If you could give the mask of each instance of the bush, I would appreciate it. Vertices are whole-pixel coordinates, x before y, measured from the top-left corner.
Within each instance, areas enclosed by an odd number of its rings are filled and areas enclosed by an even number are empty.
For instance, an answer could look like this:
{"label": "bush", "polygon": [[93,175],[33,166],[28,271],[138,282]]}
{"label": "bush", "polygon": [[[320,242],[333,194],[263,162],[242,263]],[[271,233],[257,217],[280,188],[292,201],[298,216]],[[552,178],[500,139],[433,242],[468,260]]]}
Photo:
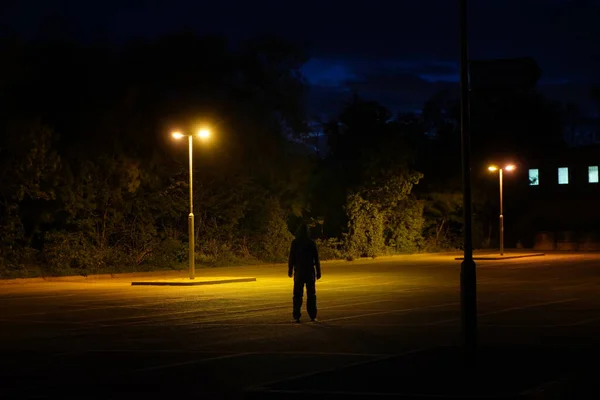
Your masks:
{"label": "bush", "polygon": [[[210,239],[203,242],[200,253],[197,258],[199,263],[208,265],[212,267],[226,266],[236,264],[239,260],[234,250],[234,246],[230,243]],[[187,253],[185,259],[188,260]]]}
{"label": "bush", "polygon": [[285,213],[282,209],[277,199],[269,199],[265,204],[260,220],[262,223],[258,229],[258,233],[253,236],[251,251],[254,256],[262,260],[269,262],[284,262],[288,259],[290,244],[293,239],[293,235],[289,231],[285,217]]}
{"label": "bush", "polygon": [[388,241],[388,246],[392,248],[394,253],[414,253],[424,249],[423,236],[424,218],[423,213],[424,203],[413,199],[408,199],[398,205],[394,210],[389,212],[387,224],[386,234]]}
{"label": "bush", "polygon": [[147,265],[154,269],[173,269],[178,265],[188,259],[188,249],[187,245],[176,239],[168,238],[157,243],[152,250],[150,256],[144,261],[144,265]]}
{"label": "bush", "polygon": [[448,232],[441,234],[436,240],[436,236],[431,236],[423,240],[422,251],[428,253],[432,253],[448,251],[455,251],[460,249],[460,240]]}
{"label": "bush", "polygon": [[92,243],[81,232],[54,232],[47,235],[43,254],[48,268],[48,272],[53,275],[68,275],[74,272],[83,276],[97,273],[105,267],[105,254]]}
{"label": "bush", "polygon": [[25,239],[25,231],[20,219],[16,214],[17,206],[10,211],[0,214],[0,277],[7,277],[11,278],[24,277],[28,275],[26,265],[32,263],[35,257],[36,251],[27,246],[27,242]]}
{"label": "bush", "polygon": [[346,208],[349,220],[348,226],[349,232],[344,235],[346,258],[350,260],[365,256],[373,258],[385,252],[384,231],[384,219],[382,214],[375,205],[368,201],[363,199],[360,195],[355,194],[349,196],[347,201]]}
{"label": "bush", "polygon": [[37,253],[35,250],[28,247],[21,247],[14,249],[9,249],[12,251],[0,253],[0,279],[11,278],[25,278],[32,275],[32,267],[35,261],[35,257]]}
{"label": "bush", "polygon": [[345,258],[344,249],[344,243],[338,239],[332,238],[327,239],[317,239],[316,242],[319,254],[319,258],[322,260],[337,260]]}

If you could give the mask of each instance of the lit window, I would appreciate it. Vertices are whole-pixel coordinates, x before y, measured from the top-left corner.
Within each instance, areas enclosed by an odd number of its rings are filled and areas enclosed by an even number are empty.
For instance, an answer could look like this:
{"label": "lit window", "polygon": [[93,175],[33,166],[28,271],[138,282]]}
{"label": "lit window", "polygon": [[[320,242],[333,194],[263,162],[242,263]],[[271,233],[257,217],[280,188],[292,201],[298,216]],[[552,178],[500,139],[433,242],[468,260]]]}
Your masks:
{"label": "lit window", "polygon": [[569,182],[569,180],[568,167],[560,167],[562,168],[558,168],[558,183],[561,184],[568,184]]}
{"label": "lit window", "polygon": [[598,166],[589,166],[588,169],[588,177],[589,183],[598,183],[599,181],[599,170]]}
{"label": "lit window", "polygon": [[529,169],[529,185],[539,185],[539,169]]}

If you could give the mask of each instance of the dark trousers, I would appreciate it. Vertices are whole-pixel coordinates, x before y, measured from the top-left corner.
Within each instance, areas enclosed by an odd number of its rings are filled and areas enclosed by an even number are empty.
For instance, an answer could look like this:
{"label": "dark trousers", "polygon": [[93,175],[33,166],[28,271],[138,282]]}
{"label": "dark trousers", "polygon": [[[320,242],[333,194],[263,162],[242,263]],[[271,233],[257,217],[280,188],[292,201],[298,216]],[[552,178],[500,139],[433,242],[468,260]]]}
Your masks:
{"label": "dark trousers", "polygon": [[293,300],[293,319],[299,319],[301,315],[301,310],[303,299],[304,286],[306,286],[307,303],[306,308],[308,314],[311,319],[315,319],[317,315],[316,295],[315,278],[313,277],[294,277]]}

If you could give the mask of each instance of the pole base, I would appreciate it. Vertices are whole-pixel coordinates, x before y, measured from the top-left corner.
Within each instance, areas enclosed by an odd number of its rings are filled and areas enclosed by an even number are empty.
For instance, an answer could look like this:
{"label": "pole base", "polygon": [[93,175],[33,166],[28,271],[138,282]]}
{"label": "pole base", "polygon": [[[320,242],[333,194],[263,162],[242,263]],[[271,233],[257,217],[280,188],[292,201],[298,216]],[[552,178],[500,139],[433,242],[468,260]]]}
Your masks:
{"label": "pole base", "polygon": [[195,280],[195,242],[194,233],[194,215],[190,212],[188,220],[189,224],[188,223],[189,235],[189,274],[190,280]]}
{"label": "pole base", "polygon": [[471,256],[461,262],[461,273],[460,277],[461,293],[461,318],[463,334],[464,356],[465,365],[473,366],[475,362],[477,343],[477,303],[476,280],[476,264]]}

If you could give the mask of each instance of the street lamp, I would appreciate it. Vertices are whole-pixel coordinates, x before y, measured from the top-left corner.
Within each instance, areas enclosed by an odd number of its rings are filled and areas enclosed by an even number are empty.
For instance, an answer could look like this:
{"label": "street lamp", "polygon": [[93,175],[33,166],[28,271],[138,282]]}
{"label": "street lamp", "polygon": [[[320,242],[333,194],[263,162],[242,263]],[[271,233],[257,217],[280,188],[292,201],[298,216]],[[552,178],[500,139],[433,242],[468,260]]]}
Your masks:
{"label": "street lamp", "polygon": [[197,137],[203,140],[207,140],[210,136],[210,131],[203,129],[194,134],[185,134],[178,131],[172,133],[172,137],[177,140],[188,136],[189,152],[189,186],[190,208],[190,212],[188,217],[189,251],[189,275],[190,279],[195,279],[195,251],[194,228],[193,199],[193,160],[192,156],[193,142],[193,138]]}
{"label": "street lamp", "polygon": [[508,171],[508,172],[512,171],[516,168],[513,164],[509,164],[504,167],[498,167],[493,165],[488,167],[488,170],[494,172],[499,170],[499,178],[500,200],[499,224],[500,238],[499,236],[500,246],[500,255],[503,255],[504,251],[504,229],[503,206],[503,171]]}

